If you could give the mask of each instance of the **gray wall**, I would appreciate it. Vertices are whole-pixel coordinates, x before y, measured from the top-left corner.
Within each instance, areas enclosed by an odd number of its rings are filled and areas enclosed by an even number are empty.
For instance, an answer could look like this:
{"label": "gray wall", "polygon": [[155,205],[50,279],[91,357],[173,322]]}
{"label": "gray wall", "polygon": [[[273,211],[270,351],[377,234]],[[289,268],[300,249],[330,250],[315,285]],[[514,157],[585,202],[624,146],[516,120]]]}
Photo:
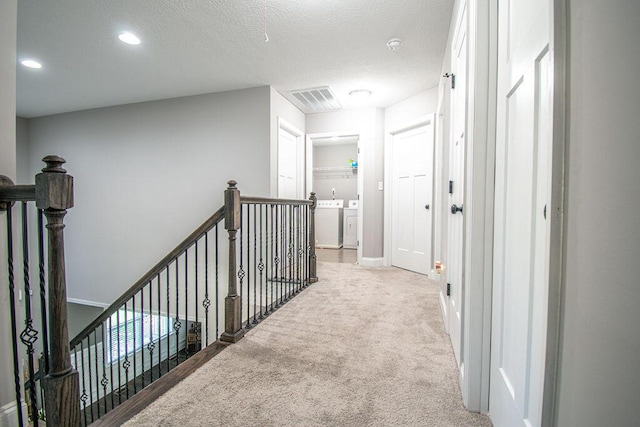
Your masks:
{"label": "gray wall", "polygon": [[[349,200],[353,200],[357,199],[357,170],[349,170],[345,171],[317,171],[313,173],[314,188],[317,198],[321,200],[325,199],[327,200],[332,198],[332,188],[335,188],[335,199],[343,199],[346,207]],[[351,144],[329,145],[313,146],[313,168],[324,167],[350,167],[349,159],[357,160],[357,143],[349,143]]]}
{"label": "gray wall", "polygon": [[[16,34],[17,0],[2,0],[0,4],[0,165],[0,174],[7,176],[15,181],[16,177],[15,114],[16,66]],[[2,408],[14,400],[13,384],[12,354],[10,348],[11,339],[8,294],[4,285],[7,277],[6,262],[6,215],[0,212],[0,275],[0,283],[3,284],[0,294],[0,346],[0,417],[0,425],[4,425],[10,421],[15,421],[13,414],[5,414]]]}
{"label": "gray wall", "polygon": [[561,369],[559,375],[558,426],[627,426],[638,425],[637,409],[640,404],[640,370],[637,365],[640,360],[640,218],[640,122],[640,85],[638,81],[640,58],[637,42],[640,38],[640,1],[581,0],[570,2],[569,36],[570,40],[569,67],[570,88],[569,137],[565,219],[566,235],[564,282]]}
{"label": "gray wall", "polygon": [[359,170],[364,187],[360,206],[363,212],[362,256],[366,258],[381,258],[383,254],[383,191],[378,190],[378,182],[383,181],[384,173],[384,155],[383,151],[384,133],[384,110],[373,108],[359,109],[307,115],[306,126],[307,134],[328,133],[358,134],[360,147]]}
{"label": "gray wall", "polygon": [[67,214],[65,231],[67,262],[68,295],[73,302],[110,303],[218,208],[222,205],[227,180],[234,178],[243,194],[261,196],[269,195],[269,121],[269,86],[252,89],[119,106],[37,118],[29,121],[29,167],[32,175],[41,168],[41,158],[54,152],[67,160],[66,168],[75,178],[75,206]]}
{"label": "gray wall", "polygon": [[18,117],[16,119],[16,166],[17,182],[22,184],[27,183],[34,183],[34,176],[31,175],[31,170],[29,164],[30,160],[29,151],[29,120]]}

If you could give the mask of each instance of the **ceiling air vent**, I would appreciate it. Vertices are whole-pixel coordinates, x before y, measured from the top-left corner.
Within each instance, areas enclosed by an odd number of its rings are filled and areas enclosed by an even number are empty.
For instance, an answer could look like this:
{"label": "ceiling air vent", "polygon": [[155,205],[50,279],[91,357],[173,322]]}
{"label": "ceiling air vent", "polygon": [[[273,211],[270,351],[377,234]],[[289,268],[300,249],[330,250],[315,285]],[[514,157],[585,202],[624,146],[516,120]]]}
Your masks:
{"label": "ceiling air vent", "polygon": [[318,112],[336,110],[342,108],[340,104],[331,90],[328,86],[291,91],[289,92],[300,104],[307,112]]}

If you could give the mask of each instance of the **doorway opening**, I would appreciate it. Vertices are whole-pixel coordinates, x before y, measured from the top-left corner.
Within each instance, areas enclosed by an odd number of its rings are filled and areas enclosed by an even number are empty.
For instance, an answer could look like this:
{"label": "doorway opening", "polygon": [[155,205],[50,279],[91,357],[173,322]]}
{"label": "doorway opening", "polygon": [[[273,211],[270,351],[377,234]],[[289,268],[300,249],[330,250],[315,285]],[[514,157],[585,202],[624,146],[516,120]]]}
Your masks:
{"label": "doorway opening", "polygon": [[352,251],[355,256],[348,256],[349,259],[354,258],[359,262],[361,258],[362,212],[362,180],[359,171],[359,135],[352,133],[325,133],[307,135],[307,188],[316,194],[318,201],[316,212],[316,247],[329,250]]}

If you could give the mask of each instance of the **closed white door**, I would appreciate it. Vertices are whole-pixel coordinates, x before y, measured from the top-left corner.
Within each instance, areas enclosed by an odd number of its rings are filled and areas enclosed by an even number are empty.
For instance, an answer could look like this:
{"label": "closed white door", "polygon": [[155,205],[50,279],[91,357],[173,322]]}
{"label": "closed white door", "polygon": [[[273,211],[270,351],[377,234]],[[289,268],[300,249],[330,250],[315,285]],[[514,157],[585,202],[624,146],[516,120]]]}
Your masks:
{"label": "closed white door", "polygon": [[285,129],[279,128],[278,147],[278,198],[293,199],[298,198],[297,190],[298,188],[298,138],[294,135]]}
{"label": "closed white door", "polygon": [[432,118],[426,125],[410,130],[394,134],[392,141],[392,247],[392,265],[426,275],[431,268],[432,226],[433,162],[434,136],[434,124]]}
{"label": "closed white door", "polygon": [[467,65],[466,8],[464,5],[461,16],[456,27],[453,46],[451,67],[453,75],[451,99],[451,125],[449,155],[448,209],[446,279],[447,287],[449,333],[456,360],[463,376],[464,373],[462,355],[463,293],[464,237],[464,226],[465,166],[466,126],[466,73]]}
{"label": "closed white door", "polygon": [[546,0],[499,1],[499,32],[496,162],[493,299],[491,353],[490,414],[495,426],[540,426],[541,422],[546,339],[549,243],[549,227],[546,219],[549,206],[550,187],[552,118],[552,62],[550,46],[550,2]]}

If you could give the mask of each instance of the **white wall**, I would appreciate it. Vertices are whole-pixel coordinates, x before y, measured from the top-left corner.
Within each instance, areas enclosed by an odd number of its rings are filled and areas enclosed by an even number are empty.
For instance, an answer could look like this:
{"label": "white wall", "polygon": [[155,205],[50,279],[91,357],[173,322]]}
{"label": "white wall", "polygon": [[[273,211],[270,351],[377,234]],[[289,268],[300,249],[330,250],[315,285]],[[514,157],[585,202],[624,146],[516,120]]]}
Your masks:
{"label": "white wall", "polygon": [[[325,200],[332,199],[332,189],[335,188],[335,199],[343,199],[346,207],[349,200],[353,200],[357,199],[357,183],[358,171],[356,170],[337,171],[318,171],[313,173],[313,188],[319,200]],[[350,144],[328,145],[313,146],[313,167],[350,167],[350,159],[357,160],[357,143],[348,143]]]}
{"label": "white wall", "polygon": [[[284,119],[288,123],[304,134],[306,123],[305,114],[302,112],[272,87],[270,87],[270,117],[269,121],[270,133],[270,154],[271,174],[270,187],[271,197],[277,197],[278,175],[277,167],[278,155],[278,137],[279,133],[278,118]],[[305,181],[304,167],[305,137],[300,137],[299,158],[299,170],[301,174],[298,179]],[[308,198],[308,193],[304,198]]]}
{"label": "white wall", "polygon": [[358,171],[363,181],[363,194],[361,194],[361,208],[363,212],[363,232],[361,240],[362,256],[371,259],[381,259],[383,255],[383,191],[378,190],[378,182],[383,181],[384,175],[383,143],[384,139],[384,111],[376,108],[363,108],[335,112],[308,114],[306,121],[306,130],[308,134],[325,133],[341,133],[360,136],[359,142],[360,152]]}
{"label": "white wall", "polygon": [[640,85],[637,80],[640,67],[640,53],[636,45],[640,37],[640,1],[583,0],[570,2],[569,31],[569,77],[570,95],[568,157],[565,222],[566,231],[564,283],[557,426],[630,426],[638,424],[637,408],[640,403],[640,371],[638,367],[640,356],[640,178],[638,163],[640,157]]}
{"label": "white wall", "polygon": [[[5,175],[16,181],[16,151],[15,136],[16,116],[15,101],[16,79],[16,34],[17,0],[3,0],[0,4],[0,149],[0,174]],[[0,341],[2,345],[0,351],[0,413],[0,426],[12,425],[17,422],[17,418],[11,408],[12,403],[15,399],[13,384],[12,352],[8,343],[12,343],[11,338],[8,294],[7,290],[6,247],[6,215],[0,212],[0,282],[1,286],[0,299]]]}
{"label": "white wall", "polygon": [[38,118],[29,121],[29,162],[32,175],[41,168],[41,158],[48,154],[59,154],[67,160],[65,167],[75,179],[75,206],[67,213],[65,234],[68,292],[70,299],[110,304],[161,258],[222,205],[227,180],[235,179],[243,195],[269,196],[269,101],[270,87],[251,89],[104,108]]}

